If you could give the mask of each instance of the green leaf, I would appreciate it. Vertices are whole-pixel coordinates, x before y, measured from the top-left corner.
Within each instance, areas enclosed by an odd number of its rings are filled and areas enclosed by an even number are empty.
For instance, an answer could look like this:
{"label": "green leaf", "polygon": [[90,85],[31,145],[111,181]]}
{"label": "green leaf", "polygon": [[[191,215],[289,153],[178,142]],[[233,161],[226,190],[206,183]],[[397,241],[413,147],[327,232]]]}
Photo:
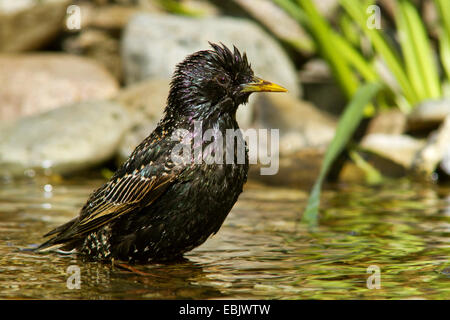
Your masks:
{"label": "green leaf", "polygon": [[364,172],[366,180],[366,183],[370,185],[377,185],[383,182],[383,178],[382,174],[362,157],[361,156],[358,152],[354,151],[350,151],[349,156],[350,154],[350,157],[358,168]]}
{"label": "green leaf", "polygon": [[346,60],[341,58],[341,54],[336,54],[336,37],[333,36],[334,32],[328,22],[322,17],[312,1],[310,0],[298,0],[298,1],[307,17],[308,26],[310,31],[315,39],[317,43],[320,53],[328,63],[338,83],[341,87],[347,97],[351,97],[359,86],[359,80],[349,66]]}
{"label": "green leaf", "polygon": [[388,43],[379,30],[368,28],[367,23],[367,18],[365,9],[358,1],[350,0],[340,0],[341,4],[347,12],[355,21],[370,40],[376,51],[381,55],[400,86],[404,95],[410,104],[414,104],[420,101],[407,76],[404,71],[404,67],[395,51]]}
{"label": "green leaf", "polygon": [[306,208],[301,221],[302,222],[312,227],[318,224],[318,214],[320,199],[321,188],[324,180],[331,166],[336,158],[342,151],[348,143],[363,117],[365,107],[379,91],[382,87],[381,83],[369,83],[365,84],[359,88],[346,108],[339,121],[334,138],[328,148],[324,158],[319,176],[316,181],[310,194]]}
{"label": "green leaf", "polygon": [[409,1],[403,0],[399,2],[398,13],[396,18],[400,37],[400,41],[405,59],[407,72],[415,90],[418,94],[419,99],[422,100],[433,98],[439,98],[441,95],[441,88],[436,64],[432,52],[429,40],[420,17],[413,5]]}
{"label": "green leaf", "polygon": [[446,0],[435,0],[437,7],[439,13],[442,21],[441,26],[442,24],[442,29],[440,35],[440,57],[448,79],[450,79],[450,1]]}

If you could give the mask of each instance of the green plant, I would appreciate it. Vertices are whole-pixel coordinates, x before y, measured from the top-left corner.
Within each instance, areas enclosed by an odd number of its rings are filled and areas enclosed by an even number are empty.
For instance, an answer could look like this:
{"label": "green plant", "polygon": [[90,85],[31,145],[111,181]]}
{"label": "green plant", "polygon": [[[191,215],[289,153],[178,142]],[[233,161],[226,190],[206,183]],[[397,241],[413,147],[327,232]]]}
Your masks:
{"label": "green plant", "polygon": [[[400,52],[391,44],[383,29],[369,28],[367,24],[368,16],[367,9],[374,1],[339,0],[344,11],[339,19],[342,33],[338,33],[332,26],[319,12],[311,0],[273,0],[281,7],[289,13],[309,31],[317,46],[318,52],[328,63],[338,84],[349,98],[360,84],[360,79],[367,81],[380,81],[380,76],[375,70],[373,61],[377,56],[381,57],[395,79],[400,90],[388,83],[384,83],[391,95],[396,97],[397,106],[405,112],[409,112],[413,107],[424,100],[440,98],[443,94],[443,85],[450,77],[450,2],[446,0],[435,0],[436,7],[441,17],[439,44],[440,57],[445,73],[445,78],[439,79],[438,66],[433,54],[433,48],[425,26],[417,10],[409,0],[400,0],[395,3],[395,18]],[[373,51],[373,55],[363,55],[360,47],[354,46],[358,43],[353,26],[354,24],[370,42]]]}
{"label": "green plant", "polygon": [[[407,114],[415,105],[427,99],[434,99],[442,97],[445,82],[450,78],[450,0],[435,0],[441,21],[438,43],[439,43],[440,60],[445,71],[445,78],[440,78],[431,40],[417,10],[409,0],[400,0],[395,3],[395,23],[400,51],[393,45],[384,30],[368,27],[368,6],[373,5],[376,1],[339,0],[343,9],[342,16],[338,20],[342,30],[340,34],[319,12],[311,0],[273,0],[296,19],[308,31],[315,42],[318,54],[328,63],[336,81],[350,101],[341,117],[335,136],[326,153],[319,176],[311,192],[302,221],[311,226],[317,224],[321,187],[333,162],[345,150],[364,115],[363,109],[367,110],[371,100],[375,97],[379,107],[385,107],[395,101],[397,106]],[[381,57],[398,84],[387,83],[374,67],[374,60]],[[356,154],[350,152],[354,161],[365,167],[365,171],[373,181],[380,181],[382,177]],[[369,40],[371,50],[362,50],[362,41],[355,36],[355,31],[361,33],[361,38]],[[370,82],[383,82],[383,87],[379,84]],[[362,81],[370,84],[361,85]]]}
{"label": "green plant", "polygon": [[318,224],[318,212],[320,200],[321,187],[332,164],[336,158],[343,150],[347,145],[363,116],[365,106],[370,102],[373,97],[379,92],[382,87],[381,83],[369,83],[361,86],[354,95],[339,120],[335,135],[327,150],[322,164],[320,173],[313,187],[308,200],[307,205],[302,218],[302,222],[312,227]]}

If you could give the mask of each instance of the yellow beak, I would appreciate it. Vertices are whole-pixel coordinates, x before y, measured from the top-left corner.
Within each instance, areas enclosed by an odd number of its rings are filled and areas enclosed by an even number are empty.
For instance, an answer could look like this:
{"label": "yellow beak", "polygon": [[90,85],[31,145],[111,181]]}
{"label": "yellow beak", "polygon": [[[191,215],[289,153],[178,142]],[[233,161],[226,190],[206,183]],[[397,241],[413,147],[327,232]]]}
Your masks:
{"label": "yellow beak", "polygon": [[242,85],[242,89],[241,92],[287,92],[288,90],[281,86],[262,79],[257,77],[254,77],[252,82],[248,83]]}

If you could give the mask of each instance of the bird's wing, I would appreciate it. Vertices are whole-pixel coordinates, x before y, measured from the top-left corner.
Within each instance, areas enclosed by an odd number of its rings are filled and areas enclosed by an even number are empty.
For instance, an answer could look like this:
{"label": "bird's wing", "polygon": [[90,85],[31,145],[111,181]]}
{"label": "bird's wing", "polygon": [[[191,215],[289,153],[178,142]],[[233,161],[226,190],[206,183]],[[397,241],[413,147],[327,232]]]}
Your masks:
{"label": "bird's wing", "polygon": [[184,166],[174,164],[167,155],[162,152],[165,148],[154,147],[160,140],[151,135],[138,146],[130,157],[109,181],[91,195],[77,218],[49,232],[44,236],[57,235],[43,244],[38,248],[46,248],[53,245],[67,242],[81,237],[90,231],[94,230],[116,219],[133,210],[151,205],[173,182],[183,170]]}
{"label": "bird's wing", "polygon": [[164,172],[160,175],[149,177],[137,173],[124,175],[122,178],[112,178],[109,182],[93,193],[81,211],[80,216],[57,228],[49,232],[45,236],[57,235],[42,244],[36,250],[46,250],[56,245],[70,242],[80,238],[90,231],[97,229],[103,225],[112,221],[132,210],[147,206],[154,202],[171,184],[177,176],[177,171],[168,174]]}
{"label": "bird's wing", "polygon": [[143,207],[148,206],[156,200],[166,189],[177,176],[176,172],[169,173],[153,176],[146,176],[137,172],[114,179],[107,183],[101,191],[93,194],[83,209],[76,227],[76,233],[81,234],[97,228],[139,207]]}

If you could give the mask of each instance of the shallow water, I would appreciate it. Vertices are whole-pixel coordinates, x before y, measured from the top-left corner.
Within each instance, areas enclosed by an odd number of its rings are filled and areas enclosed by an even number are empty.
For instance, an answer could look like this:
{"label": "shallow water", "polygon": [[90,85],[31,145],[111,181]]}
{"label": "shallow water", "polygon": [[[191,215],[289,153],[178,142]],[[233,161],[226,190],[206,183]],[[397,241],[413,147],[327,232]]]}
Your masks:
{"label": "shallow water", "polygon": [[[307,193],[299,190],[265,187],[253,184],[248,185],[219,232],[200,247],[186,255],[186,261],[170,265],[137,265],[134,272],[115,265],[85,262],[73,255],[35,254],[16,250],[40,243],[44,233],[75,216],[91,191],[103,182],[98,179],[82,179],[69,181],[44,181],[38,180],[0,185],[0,298],[5,299],[213,299],[221,298],[246,299],[450,299],[450,266],[448,259],[450,248],[450,188],[396,181],[381,188],[371,188],[360,186],[337,186],[323,194],[321,226],[313,232],[298,226],[297,221],[306,201]],[[380,289],[367,287],[367,280],[372,274],[366,270],[371,264],[380,269]],[[81,277],[80,289],[69,289],[66,283],[72,284],[68,266],[78,266]]]}

